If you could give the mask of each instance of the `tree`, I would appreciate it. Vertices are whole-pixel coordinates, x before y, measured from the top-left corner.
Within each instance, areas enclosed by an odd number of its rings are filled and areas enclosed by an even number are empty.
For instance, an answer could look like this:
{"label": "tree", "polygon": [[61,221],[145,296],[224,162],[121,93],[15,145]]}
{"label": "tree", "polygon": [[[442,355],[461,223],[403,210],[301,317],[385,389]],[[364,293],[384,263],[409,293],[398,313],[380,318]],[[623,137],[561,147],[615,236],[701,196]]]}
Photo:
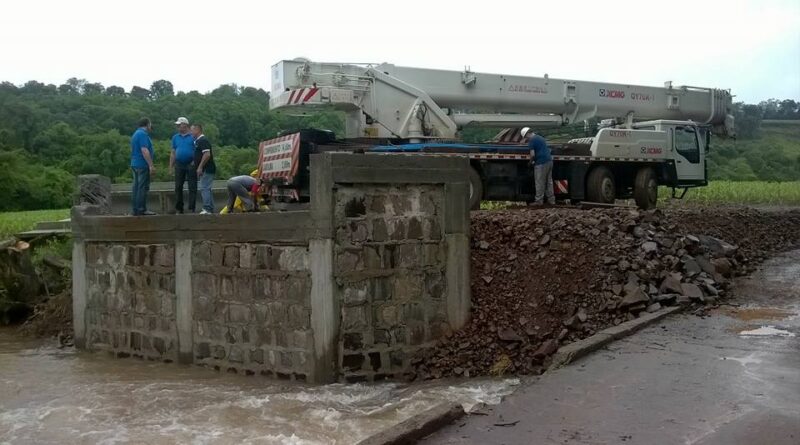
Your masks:
{"label": "tree", "polygon": [[47,94],[54,94],[58,92],[56,86],[51,84],[46,85],[43,83],[33,80],[32,80],[25,83],[21,89],[22,92],[42,95]]}
{"label": "tree", "polygon": [[5,81],[3,81],[0,85],[0,92],[6,91],[9,92],[16,93],[18,88],[13,83]]}
{"label": "tree", "polygon": [[120,147],[126,147],[129,142],[129,137],[120,135],[115,129],[104,133],[81,136],[77,148],[73,150],[73,155],[63,163],[63,167],[74,174],[101,174],[110,178],[116,178],[128,173],[129,151]]}
{"label": "tree", "polygon": [[34,80],[30,80],[23,85],[22,90],[26,92],[33,93],[40,93],[44,90],[45,86],[43,83]]}
{"label": "tree", "polygon": [[260,88],[244,87],[241,91],[241,96],[245,97],[257,99],[261,101],[268,102],[269,100],[269,94],[264,90]]}
{"label": "tree", "polygon": [[74,77],[67,79],[66,83],[59,86],[58,89],[62,94],[73,95],[78,95],[83,94],[84,88],[87,83],[86,79],[80,79]]}
{"label": "tree", "polygon": [[103,85],[99,83],[86,83],[83,87],[83,94],[88,95],[98,95],[103,94],[105,89]]}
{"label": "tree", "polygon": [[219,140],[220,140],[219,136],[220,132],[219,128],[213,123],[205,123],[203,125],[204,129],[204,133],[209,139],[213,144],[219,145]]}
{"label": "tree", "polygon": [[148,99],[151,97],[151,93],[148,89],[142,88],[138,86],[133,86],[130,93],[130,96],[139,99]]}
{"label": "tree", "polygon": [[12,130],[16,138],[10,143],[30,151],[33,138],[38,131],[44,120],[44,116],[35,108],[35,104],[29,104],[25,102],[17,101],[6,103],[4,107],[0,107],[0,121],[3,125]]}
{"label": "tree", "polygon": [[79,135],[67,124],[63,122],[59,122],[35,136],[32,143],[33,152],[50,161],[62,160],[69,157],[79,149]]}
{"label": "tree", "polygon": [[790,99],[785,100],[781,101],[778,107],[778,111],[779,119],[792,120],[800,119],[800,103]]}
{"label": "tree", "polygon": [[10,129],[4,128],[0,128],[0,151],[8,150],[12,148],[12,142],[15,138],[14,132]]}
{"label": "tree", "polygon": [[230,98],[238,96],[240,92],[239,87],[235,84],[224,84],[211,91],[211,96],[224,97],[228,97]]}
{"label": "tree", "polygon": [[750,105],[739,102],[733,105],[733,113],[736,127],[737,137],[744,139],[751,139],[759,137],[763,111],[764,107],[757,105]]}
{"label": "tree", "polygon": [[79,94],[78,92],[74,90],[72,86],[68,84],[63,84],[58,86],[58,91],[60,94],[67,95],[75,95]]}
{"label": "tree", "polygon": [[226,177],[249,174],[252,171],[257,168],[258,160],[258,150],[254,148],[219,147],[215,152],[215,160],[219,173],[218,177]]}
{"label": "tree", "polygon": [[114,85],[107,87],[104,93],[106,96],[115,97],[124,97],[126,94],[124,88]]}
{"label": "tree", "polygon": [[171,82],[162,79],[153,82],[150,89],[151,97],[156,100],[166,97],[170,97],[174,96],[174,92],[173,85]]}
{"label": "tree", "polygon": [[226,145],[245,146],[249,145],[250,139],[250,121],[245,114],[237,111],[227,113],[219,120],[220,136],[220,144]]}
{"label": "tree", "polygon": [[22,151],[16,151],[0,152],[0,163],[6,171],[0,177],[0,190],[6,199],[0,200],[0,211],[29,210],[47,208],[63,208],[69,206],[74,188],[74,177],[66,171],[56,167],[44,166],[38,163],[29,155]]}

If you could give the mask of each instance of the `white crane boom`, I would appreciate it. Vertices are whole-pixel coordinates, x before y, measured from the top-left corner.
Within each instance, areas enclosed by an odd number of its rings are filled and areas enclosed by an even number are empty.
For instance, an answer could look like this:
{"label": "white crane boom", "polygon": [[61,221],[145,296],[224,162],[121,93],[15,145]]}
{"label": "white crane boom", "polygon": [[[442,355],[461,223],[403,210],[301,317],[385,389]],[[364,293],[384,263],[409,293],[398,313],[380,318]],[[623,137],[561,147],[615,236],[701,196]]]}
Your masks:
{"label": "white crane boom", "polygon": [[730,113],[732,97],[728,90],[682,86],[674,87],[668,82],[663,88],[595,82],[533,77],[413,68],[384,64],[378,66],[311,62],[304,60],[284,60],[272,67],[271,109],[329,106],[345,111],[347,115],[345,138],[391,138],[408,140],[443,139],[453,138],[460,127],[467,125],[506,126],[569,124],[592,118],[616,119],[630,127],[636,121],[655,119],[681,120],[709,126],[718,135],[733,135],[733,119]]}

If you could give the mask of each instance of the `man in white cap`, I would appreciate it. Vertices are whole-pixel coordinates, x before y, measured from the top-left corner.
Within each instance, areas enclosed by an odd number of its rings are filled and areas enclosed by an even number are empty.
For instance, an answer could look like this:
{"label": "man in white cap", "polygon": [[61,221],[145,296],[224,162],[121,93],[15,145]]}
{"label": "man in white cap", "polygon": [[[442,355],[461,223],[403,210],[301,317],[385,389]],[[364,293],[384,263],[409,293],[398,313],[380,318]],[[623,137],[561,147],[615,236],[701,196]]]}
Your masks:
{"label": "man in white cap", "polygon": [[175,213],[183,213],[184,209],[183,194],[183,189],[184,181],[188,183],[188,211],[194,214],[196,205],[197,183],[196,167],[194,163],[195,152],[194,139],[190,131],[189,120],[185,117],[179,117],[175,122],[178,132],[173,135],[171,143],[172,149],[170,155],[170,170],[174,171],[175,179]]}
{"label": "man in white cap", "polygon": [[549,205],[555,204],[555,200],[552,175],[553,165],[551,152],[544,137],[535,134],[530,128],[526,127],[521,130],[521,135],[524,141],[526,141],[531,152],[531,163],[533,164],[534,174],[535,200],[534,205],[543,205],[545,196]]}

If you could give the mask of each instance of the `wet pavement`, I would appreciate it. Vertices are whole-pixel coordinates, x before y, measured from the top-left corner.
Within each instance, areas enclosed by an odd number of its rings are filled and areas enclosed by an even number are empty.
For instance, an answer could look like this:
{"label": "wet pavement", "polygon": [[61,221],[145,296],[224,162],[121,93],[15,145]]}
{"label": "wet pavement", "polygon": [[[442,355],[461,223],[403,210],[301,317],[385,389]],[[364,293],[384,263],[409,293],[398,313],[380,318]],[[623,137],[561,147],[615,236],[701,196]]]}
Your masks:
{"label": "wet pavement", "polygon": [[798,445],[800,441],[800,251],[793,251],[766,262],[757,273],[736,282],[736,296],[727,305],[710,311],[706,317],[689,314],[673,316],[569,366],[545,375],[519,390],[499,406],[487,408],[482,415],[471,415],[429,437],[424,444],[597,444]]}

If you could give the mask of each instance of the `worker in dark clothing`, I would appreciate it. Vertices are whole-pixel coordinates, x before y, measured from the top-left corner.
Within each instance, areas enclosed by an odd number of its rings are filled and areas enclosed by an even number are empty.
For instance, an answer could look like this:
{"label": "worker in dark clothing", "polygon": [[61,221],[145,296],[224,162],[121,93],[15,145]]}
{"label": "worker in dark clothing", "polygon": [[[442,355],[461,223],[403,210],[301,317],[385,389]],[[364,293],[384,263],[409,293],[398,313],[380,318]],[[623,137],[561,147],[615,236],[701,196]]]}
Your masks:
{"label": "worker in dark clothing", "polygon": [[549,205],[555,204],[552,173],[553,167],[553,161],[550,149],[544,137],[534,133],[530,128],[526,127],[521,130],[521,136],[526,140],[531,153],[531,161],[534,171],[534,176],[535,198],[534,205],[543,205],[545,197]]}
{"label": "worker in dark clothing", "polygon": [[212,189],[214,177],[216,172],[216,167],[211,144],[203,132],[203,127],[200,123],[191,124],[191,131],[194,138],[195,155],[194,162],[196,169],[196,174],[199,179],[199,185],[203,207],[200,215],[214,214],[214,206]]}

